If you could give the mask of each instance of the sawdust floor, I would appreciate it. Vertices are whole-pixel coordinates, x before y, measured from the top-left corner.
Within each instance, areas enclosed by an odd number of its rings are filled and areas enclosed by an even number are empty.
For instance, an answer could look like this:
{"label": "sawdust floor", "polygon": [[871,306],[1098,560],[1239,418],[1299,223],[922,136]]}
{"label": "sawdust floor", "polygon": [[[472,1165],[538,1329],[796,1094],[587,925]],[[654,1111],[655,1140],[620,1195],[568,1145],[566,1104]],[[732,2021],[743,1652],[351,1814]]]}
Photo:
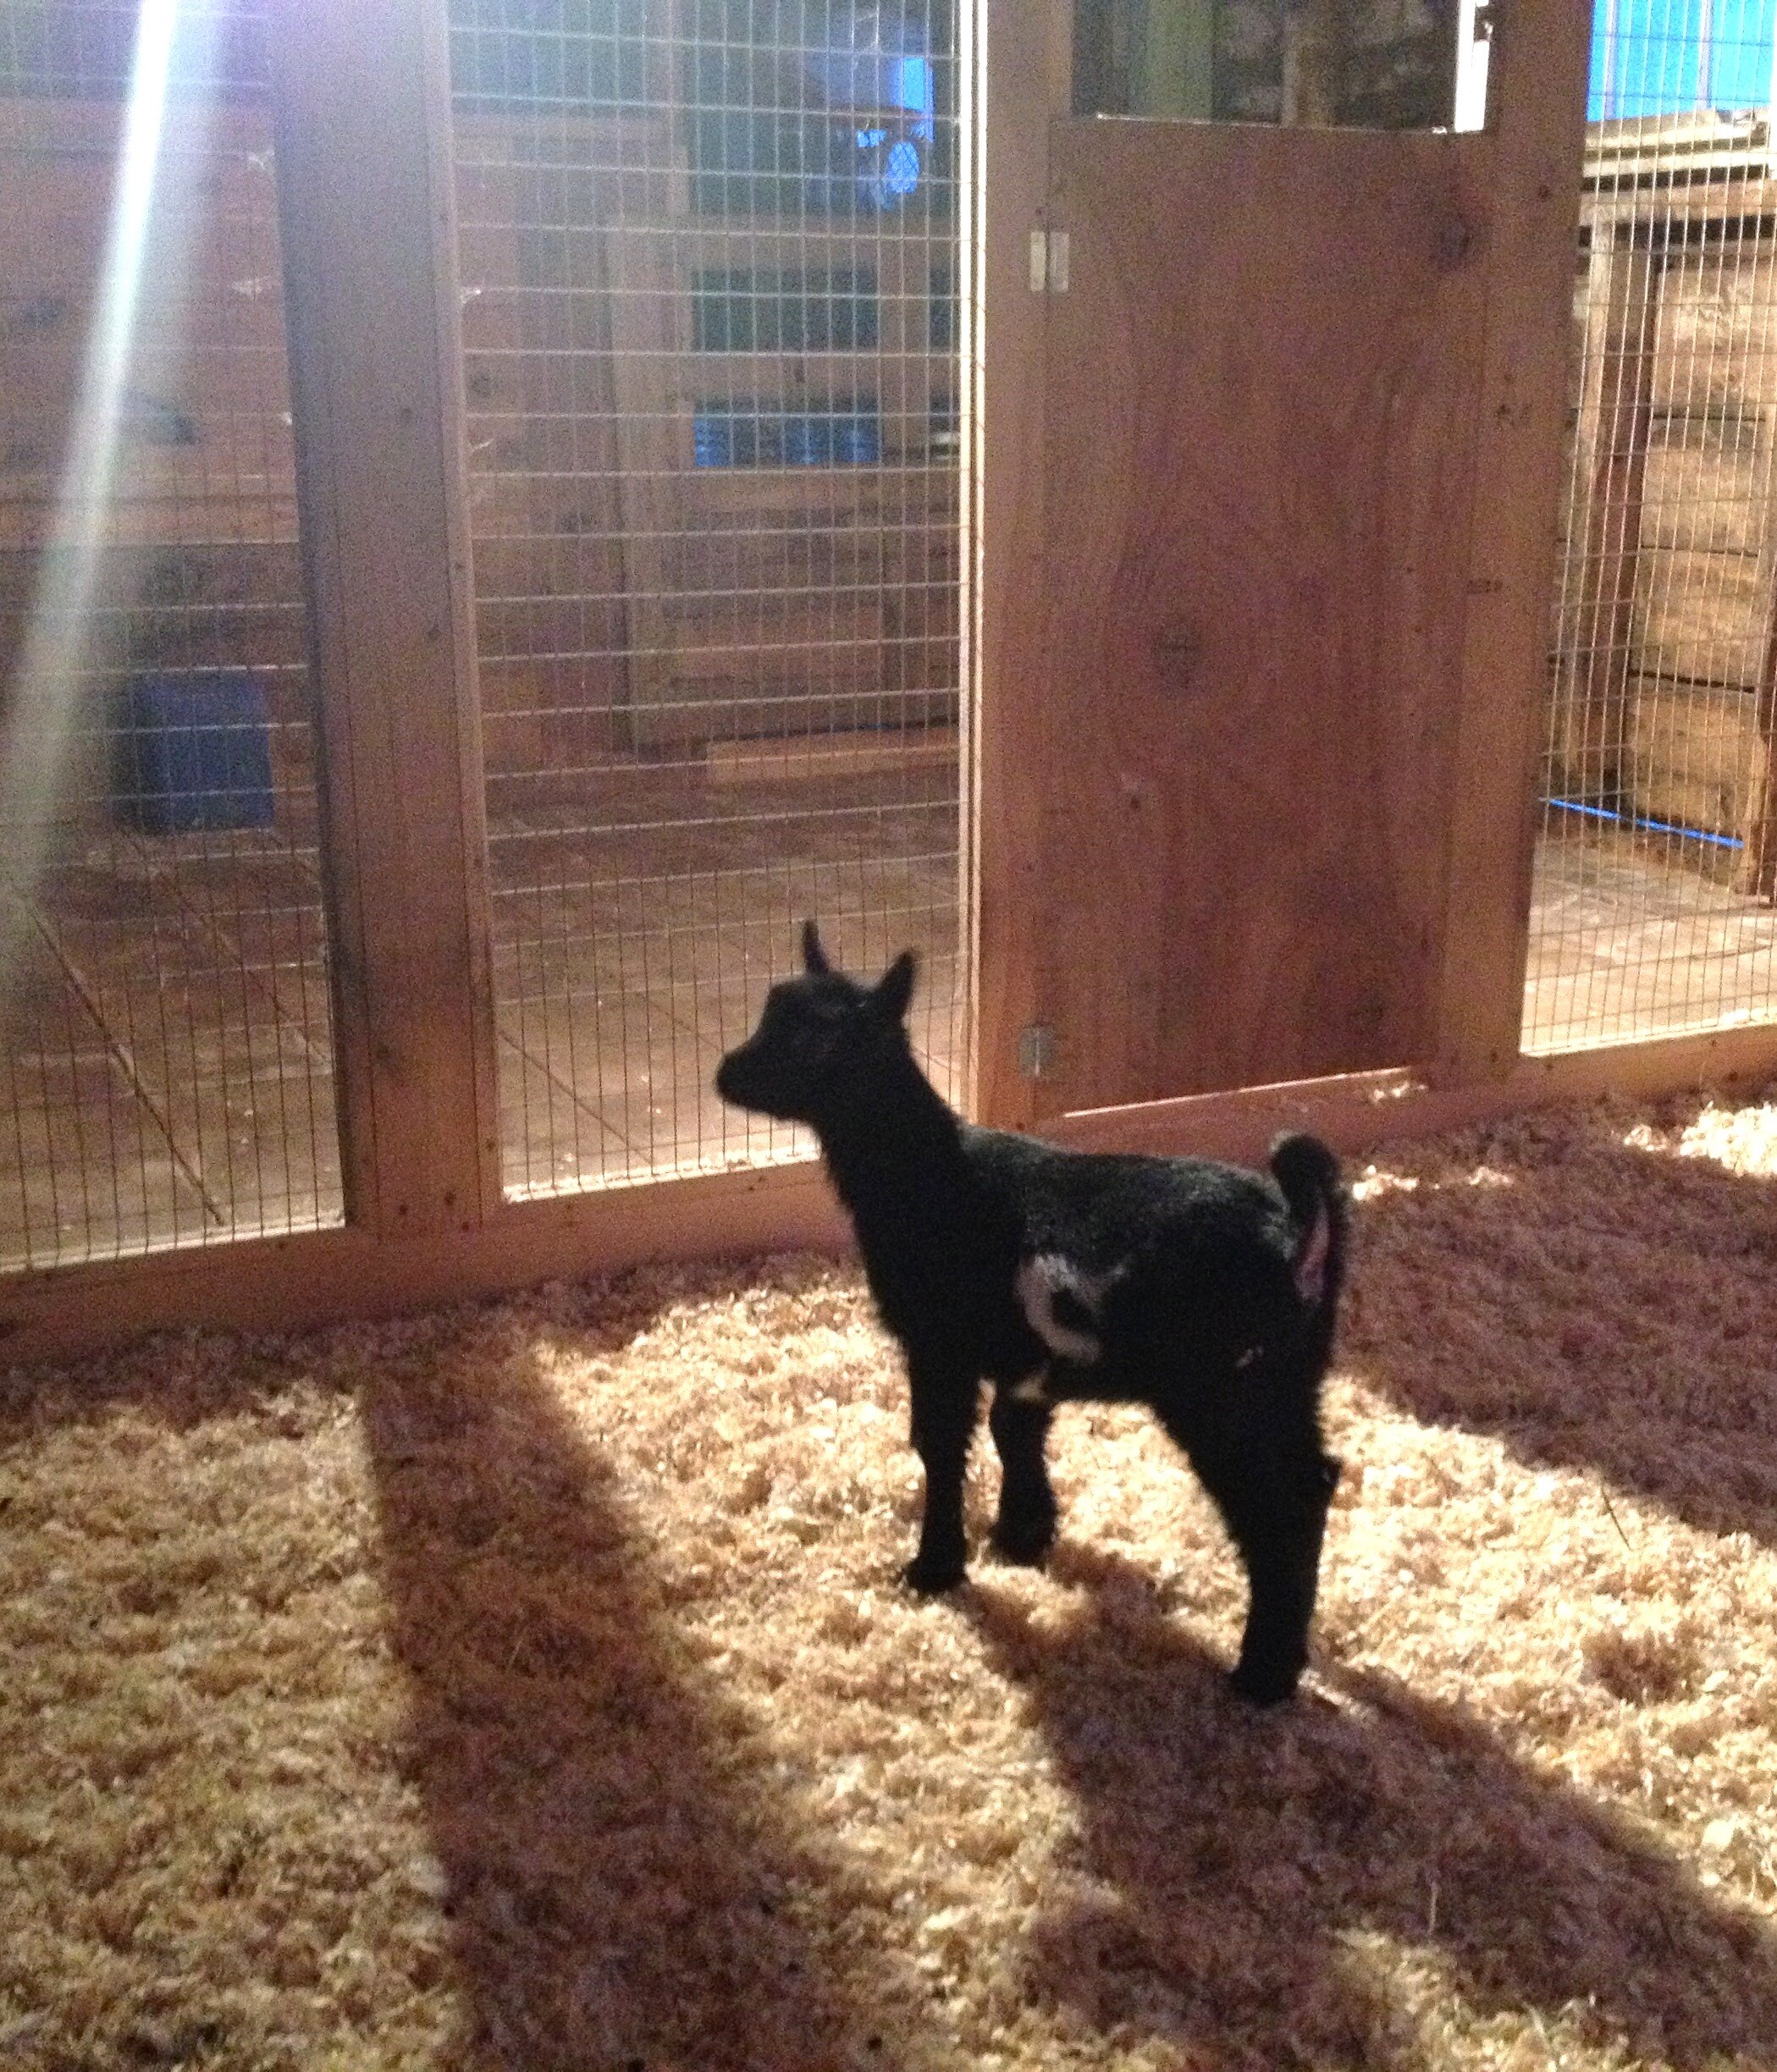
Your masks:
{"label": "sawdust floor", "polygon": [[[977,1564],[969,1587],[930,1604],[897,1588],[916,1504],[901,1380],[848,1269],[792,1259],[745,1271],[653,1272],[413,1322],[262,1342],[182,1336],[107,1364],[10,1378],[0,1411],[0,2065],[36,2068],[784,2068],[1708,2067],[1777,2064],[1777,1107],[1691,1107],[1527,1121],[1396,1157],[1363,1182],[1357,1277],[1328,1421],[1349,1468],[1329,1534],[1316,1667],[1296,1703],[1259,1716],[1223,1692],[1241,1597],[1222,1538],[1180,1462],[1135,1413],[1070,1412],[1056,1436],[1065,1540],[1047,1575]],[[978,1529],[993,1487],[985,1454],[972,1487]]]}

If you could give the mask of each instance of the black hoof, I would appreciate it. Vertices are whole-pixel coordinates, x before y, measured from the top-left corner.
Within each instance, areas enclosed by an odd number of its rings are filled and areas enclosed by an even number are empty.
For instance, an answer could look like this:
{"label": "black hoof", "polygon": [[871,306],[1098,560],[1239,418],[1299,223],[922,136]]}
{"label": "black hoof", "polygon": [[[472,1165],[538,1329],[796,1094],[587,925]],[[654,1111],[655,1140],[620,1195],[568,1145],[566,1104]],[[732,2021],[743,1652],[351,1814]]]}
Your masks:
{"label": "black hoof", "polygon": [[1284,1701],[1294,1695],[1303,1667],[1249,1662],[1244,1660],[1230,1673],[1229,1681],[1233,1689],[1242,1697],[1255,1705],[1267,1706]]}
{"label": "black hoof", "polygon": [[902,1570],[902,1579],[909,1588],[923,1595],[938,1594],[953,1589],[964,1581],[965,1561],[963,1554],[933,1556],[921,1551]]}
{"label": "black hoof", "polygon": [[1013,1565],[1042,1568],[1056,1540],[1056,1520],[1001,1520],[996,1522],[991,1536],[991,1546],[999,1559]]}

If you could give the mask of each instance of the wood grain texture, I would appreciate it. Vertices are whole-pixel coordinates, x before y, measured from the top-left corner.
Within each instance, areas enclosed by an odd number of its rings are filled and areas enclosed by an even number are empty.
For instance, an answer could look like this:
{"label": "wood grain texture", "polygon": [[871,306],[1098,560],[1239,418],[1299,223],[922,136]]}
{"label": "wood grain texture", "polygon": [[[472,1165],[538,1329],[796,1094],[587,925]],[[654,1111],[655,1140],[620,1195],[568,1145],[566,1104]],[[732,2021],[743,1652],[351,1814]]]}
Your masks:
{"label": "wood grain texture", "polygon": [[390,0],[372,39],[350,0],[283,0],[273,11],[279,175],[303,541],[312,614],[313,676],[323,719],[328,857],[348,1215],[384,1234],[444,1231],[477,1221],[499,1199],[484,826],[466,493],[463,395],[443,10],[431,0]]}
{"label": "wood grain texture", "polygon": [[0,1346],[9,1363],[63,1358],[163,1329],[191,1327],[279,1331],[351,1316],[384,1316],[523,1287],[546,1280],[614,1271],[646,1259],[719,1258],[792,1248],[838,1251],[848,1242],[848,1223],[818,1167],[799,1164],[751,1172],[668,1181],[549,1200],[499,1205],[483,1223],[393,1239],[355,1228],[155,1254],[145,1259],[22,1274],[0,1279]]}
{"label": "wood grain texture", "polygon": [[1546,705],[1557,511],[1572,337],[1573,253],[1579,207],[1591,19],[1587,0],[1516,0],[1500,19],[1491,58],[1492,140],[1497,149],[1491,193],[1492,229],[1486,259],[1487,317],[1454,760],[1457,780],[1449,807],[1447,884],[1430,1052],[1440,1078],[1459,1080],[1505,1073],[1518,1055],[1529,933],[1540,758]]}
{"label": "wood grain texture", "polygon": [[1061,1036],[1056,1089],[1069,1106],[1149,1099],[1420,1058],[1431,1044],[1467,603],[1469,523],[1482,384],[1493,138],[1075,121],[1057,130],[1057,208],[1072,234],[1072,289],[1049,300],[1048,439],[1049,528],[1043,581],[1051,653],[1044,884],[1067,921],[1045,931],[1039,991]]}
{"label": "wood grain texture", "polygon": [[979,316],[970,370],[977,510],[973,636],[972,910],[978,1004],[974,1103],[982,1120],[1020,1127],[1062,1105],[1059,1088],[1020,1072],[1020,1034],[1040,1017],[1040,948],[1066,926],[1066,886],[1048,875],[1046,825],[1053,810],[1054,719],[1045,557],[1047,479],[1044,426],[1051,402],[1044,347],[1050,297],[1030,291],[1029,234],[1050,221],[1050,129],[1070,106],[1073,17],[1066,0],[1048,0],[1035,25],[1018,0],[985,0],[980,122],[985,179],[978,186],[974,262]]}
{"label": "wood grain texture", "polygon": [[1758,699],[1741,689],[1666,684],[1639,676],[1632,682],[1629,707],[1629,791],[1637,813],[1683,826],[1737,837],[1753,807],[1753,780],[1764,749],[1758,723]]}
{"label": "wood grain texture", "polygon": [[1629,647],[1620,651],[1625,675],[1631,670],[1702,685],[1720,685],[1750,689],[1759,681],[1770,611],[1769,573],[1755,554],[1657,548],[1645,545],[1633,558],[1633,602]]}

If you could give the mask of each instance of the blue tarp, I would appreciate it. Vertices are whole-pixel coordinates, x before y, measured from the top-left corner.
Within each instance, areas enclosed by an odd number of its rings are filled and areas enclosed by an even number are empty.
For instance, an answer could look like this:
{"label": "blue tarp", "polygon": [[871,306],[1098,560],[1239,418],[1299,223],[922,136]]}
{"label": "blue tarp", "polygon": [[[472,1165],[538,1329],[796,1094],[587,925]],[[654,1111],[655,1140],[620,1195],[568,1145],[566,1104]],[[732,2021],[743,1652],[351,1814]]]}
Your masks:
{"label": "blue tarp", "polygon": [[1766,108],[1771,103],[1775,0],[1596,0],[1588,114],[1592,120],[1707,111],[1730,113]]}

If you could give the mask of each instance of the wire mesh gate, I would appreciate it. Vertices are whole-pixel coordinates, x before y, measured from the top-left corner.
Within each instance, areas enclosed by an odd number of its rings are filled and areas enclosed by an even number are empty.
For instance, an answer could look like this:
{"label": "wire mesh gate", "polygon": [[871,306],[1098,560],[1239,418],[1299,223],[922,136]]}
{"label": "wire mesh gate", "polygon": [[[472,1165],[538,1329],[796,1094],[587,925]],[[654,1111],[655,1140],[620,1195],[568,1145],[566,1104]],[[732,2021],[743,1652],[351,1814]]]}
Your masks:
{"label": "wire mesh gate", "polygon": [[709,1088],[715,1055],[745,1033],[770,978],[788,967],[802,917],[819,916],[840,959],[867,967],[913,943],[925,960],[914,1031],[941,1082],[954,1078],[963,1017],[957,934],[958,863],[957,29],[949,4],[803,4],[802,0],[626,0],[600,10],[560,8],[550,36],[514,31],[499,5],[461,6],[452,47],[474,536],[493,885],[505,1182],[517,1194],[791,1154],[795,1136],[724,1110]]}
{"label": "wire mesh gate", "polygon": [[0,8],[0,721],[6,730],[0,848],[0,1267],[33,1265],[319,1226],[342,1213],[317,837],[315,763],[304,636],[263,19],[258,5]]}
{"label": "wire mesh gate", "polygon": [[[742,1032],[807,912],[822,918],[836,955],[864,966],[914,942],[927,959],[917,1034],[947,1083],[960,1045],[956,19],[951,8],[561,0],[516,15],[494,0],[456,0],[450,21],[506,1184],[520,1194],[791,1154],[794,1142],[722,1113],[708,1088],[715,1053]],[[0,1046],[0,1267],[47,1265],[338,1222],[343,1210],[262,0],[0,7],[1,659],[6,681],[5,1040]]]}
{"label": "wire mesh gate", "polygon": [[1576,280],[1574,433],[1564,506],[1554,667],[1524,1028],[1525,1049],[1539,1052],[1772,1019],[1777,1013],[1777,919],[1770,909],[1777,860],[1773,787],[1774,598],[1777,593],[1773,464],[1777,430],[1777,205],[1770,120],[1774,21],[1770,0],[1600,0],[1595,28],[1587,175]]}

